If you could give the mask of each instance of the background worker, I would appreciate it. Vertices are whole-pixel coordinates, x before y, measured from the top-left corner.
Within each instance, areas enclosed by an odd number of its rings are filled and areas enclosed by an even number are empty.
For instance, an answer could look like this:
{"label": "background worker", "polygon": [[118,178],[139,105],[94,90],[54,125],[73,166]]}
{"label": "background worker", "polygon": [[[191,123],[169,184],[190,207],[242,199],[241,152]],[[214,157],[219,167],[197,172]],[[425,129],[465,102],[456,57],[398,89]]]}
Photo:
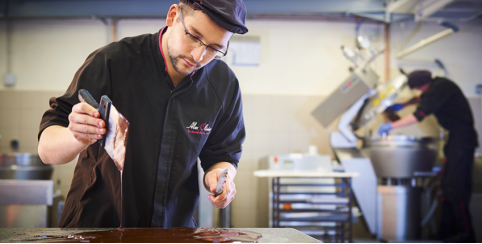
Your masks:
{"label": "background worker", "polygon": [[475,238],[469,208],[472,186],[472,171],[475,149],[478,145],[478,138],[474,126],[473,116],[468,102],[461,90],[456,84],[448,79],[439,77],[432,78],[430,71],[418,70],[408,74],[408,84],[411,89],[422,91],[421,95],[415,97],[404,103],[394,104],[391,109],[398,111],[409,105],[418,104],[416,111],[394,122],[384,123],[379,126],[377,133],[381,136],[394,129],[410,125],[420,121],[430,114],[434,114],[441,126],[449,131],[449,138],[444,148],[445,161],[444,168],[441,173],[441,186],[442,192],[441,203],[442,217],[438,237],[449,242],[474,242]]}

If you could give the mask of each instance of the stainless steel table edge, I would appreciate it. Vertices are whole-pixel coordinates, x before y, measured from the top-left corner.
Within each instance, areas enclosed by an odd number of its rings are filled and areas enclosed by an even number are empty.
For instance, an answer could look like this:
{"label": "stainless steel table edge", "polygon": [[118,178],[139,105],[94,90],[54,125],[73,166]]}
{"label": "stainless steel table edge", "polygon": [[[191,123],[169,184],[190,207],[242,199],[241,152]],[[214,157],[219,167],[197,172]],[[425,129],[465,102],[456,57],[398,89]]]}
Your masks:
{"label": "stainless steel table edge", "polygon": [[[92,231],[100,231],[115,230],[118,228],[0,228],[0,242],[4,243],[13,242],[27,242],[20,239],[23,238],[33,237],[35,235],[67,235]],[[320,241],[292,228],[228,228],[235,230],[240,230],[256,232],[262,234],[262,237],[257,241],[260,243],[320,243]],[[30,242],[49,242],[47,241],[27,241]]]}

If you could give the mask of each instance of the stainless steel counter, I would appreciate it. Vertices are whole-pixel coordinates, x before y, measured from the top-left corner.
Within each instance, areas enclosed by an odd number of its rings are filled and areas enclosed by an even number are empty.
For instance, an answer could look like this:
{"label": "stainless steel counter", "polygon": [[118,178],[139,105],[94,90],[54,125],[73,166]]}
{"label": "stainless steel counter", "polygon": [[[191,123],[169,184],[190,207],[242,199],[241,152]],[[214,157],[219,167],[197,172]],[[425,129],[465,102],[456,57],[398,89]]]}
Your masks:
{"label": "stainless steel counter", "polygon": [[[35,238],[35,236],[65,236],[78,233],[92,231],[99,231],[114,230],[117,228],[0,228],[0,242],[52,242],[52,240],[39,238]],[[256,232],[262,234],[262,237],[257,241],[260,243],[314,243],[319,241],[297,230],[290,228],[236,228],[232,230],[240,230]]]}

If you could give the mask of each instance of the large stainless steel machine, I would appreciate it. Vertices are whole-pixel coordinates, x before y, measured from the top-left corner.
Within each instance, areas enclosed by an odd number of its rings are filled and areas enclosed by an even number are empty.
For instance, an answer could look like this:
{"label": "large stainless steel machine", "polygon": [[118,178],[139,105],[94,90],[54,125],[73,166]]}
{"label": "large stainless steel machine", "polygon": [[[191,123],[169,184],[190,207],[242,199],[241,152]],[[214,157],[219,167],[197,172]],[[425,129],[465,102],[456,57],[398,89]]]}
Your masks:
{"label": "large stainless steel machine", "polygon": [[[407,79],[405,75],[401,75],[387,82],[380,82],[377,74],[368,66],[378,55],[384,51],[383,47],[377,50],[342,48],[345,54],[354,64],[351,75],[321,104],[311,113],[324,127],[328,127],[333,121],[339,117],[338,128],[339,132],[331,133],[330,142],[337,159],[347,172],[358,172],[360,176],[353,179],[353,189],[354,193],[370,232],[383,240],[421,240],[422,203],[425,198],[422,185],[423,181],[435,174],[432,170],[438,151],[438,139],[432,138],[416,138],[412,136],[387,136],[383,138],[373,135],[367,129],[363,130],[378,115],[384,112],[406,85]],[[359,136],[354,132],[364,131]]]}

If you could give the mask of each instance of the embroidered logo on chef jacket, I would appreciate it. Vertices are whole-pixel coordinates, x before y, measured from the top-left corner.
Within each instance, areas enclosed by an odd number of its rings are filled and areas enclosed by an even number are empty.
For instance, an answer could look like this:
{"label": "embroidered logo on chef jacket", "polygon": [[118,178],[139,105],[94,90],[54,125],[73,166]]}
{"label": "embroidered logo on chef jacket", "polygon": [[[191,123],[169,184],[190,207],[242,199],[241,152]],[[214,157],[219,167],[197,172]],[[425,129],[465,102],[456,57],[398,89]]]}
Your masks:
{"label": "embroidered logo on chef jacket", "polygon": [[211,133],[212,128],[209,127],[209,124],[205,123],[202,123],[199,127],[198,124],[197,126],[198,122],[193,121],[187,128],[188,133],[196,134],[209,135],[210,131]]}

